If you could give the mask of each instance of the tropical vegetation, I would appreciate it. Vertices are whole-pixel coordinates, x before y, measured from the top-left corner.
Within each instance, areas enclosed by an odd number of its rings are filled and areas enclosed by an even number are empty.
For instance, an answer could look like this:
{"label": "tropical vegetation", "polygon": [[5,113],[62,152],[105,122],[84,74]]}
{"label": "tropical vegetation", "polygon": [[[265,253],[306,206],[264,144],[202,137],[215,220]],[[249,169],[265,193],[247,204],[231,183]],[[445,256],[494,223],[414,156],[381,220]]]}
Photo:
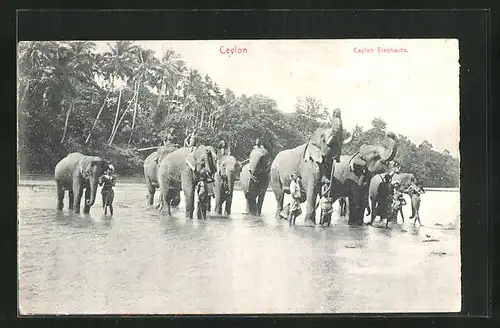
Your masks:
{"label": "tropical vegetation", "polygon": [[[99,155],[112,161],[119,175],[141,175],[143,159],[151,152],[136,150],[140,148],[160,145],[171,127],[177,144],[182,144],[190,131],[196,127],[204,143],[215,146],[222,138],[230,143],[232,152],[239,160],[244,160],[248,155],[256,138],[260,138],[274,157],[282,149],[294,147],[304,142],[317,127],[328,126],[332,110],[313,97],[299,98],[293,113],[282,113],[274,100],[262,95],[237,95],[230,89],[221,90],[211,78],[188,66],[174,50],[170,49],[157,58],[155,53],[130,41],[111,41],[106,52],[96,52],[96,44],[89,41],[56,42],[52,41],[18,43],[18,154],[21,173],[52,174],[55,164],[70,152],[77,151],[88,154]],[[401,134],[397,158],[406,172],[413,172],[427,187],[457,187],[459,183],[459,161],[447,152],[436,152],[428,141],[417,146]],[[375,143],[385,134],[387,124],[380,118],[374,118],[370,129],[365,131],[357,125],[354,140],[345,150],[345,154],[354,154],[362,143]]]}

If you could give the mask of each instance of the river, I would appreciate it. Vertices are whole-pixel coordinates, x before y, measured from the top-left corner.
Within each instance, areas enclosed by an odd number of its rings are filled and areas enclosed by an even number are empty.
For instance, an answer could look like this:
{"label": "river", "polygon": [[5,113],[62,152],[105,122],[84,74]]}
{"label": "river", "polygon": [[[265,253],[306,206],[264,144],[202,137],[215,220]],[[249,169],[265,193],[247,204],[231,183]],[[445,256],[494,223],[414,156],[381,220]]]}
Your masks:
{"label": "river", "polygon": [[421,217],[423,227],[415,227],[409,218],[411,210],[409,205],[404,208],[406,223],[398,222],[386,230],[380,222],[374,226],[350,227],[334,212],[331,228],[304,227],[303,215],[296,219],[296,227],[289,227],[286,221],[274,219],[275,199],[271,191],[266,194],[262,216],[251,216],[243,213],[245,209],[244,197],[241,191],[235,191],[232,216],[220,216],[210,213],[206,221],[184,219],[184,202],[169,217],[146,207],[146,184],[118,182],[115,190],[114,217],[104,217],[98,198],[89,215],[68,214],[66,195],[64,212],[56,213],[56,194],[54,181],[20,180],[18,229],[19,305],[22,314],[195,314],[260,313],[358,313],[391,312],[457,312],[461,309],[459,192],[428,191],[422,196]]}

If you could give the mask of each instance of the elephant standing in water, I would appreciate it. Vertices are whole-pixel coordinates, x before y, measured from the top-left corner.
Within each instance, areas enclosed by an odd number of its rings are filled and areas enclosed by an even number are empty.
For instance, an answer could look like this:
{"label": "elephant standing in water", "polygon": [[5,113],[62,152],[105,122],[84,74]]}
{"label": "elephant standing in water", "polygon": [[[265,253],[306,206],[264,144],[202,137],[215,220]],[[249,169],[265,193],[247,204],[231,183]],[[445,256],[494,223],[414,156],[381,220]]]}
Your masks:
{"label": "elephant standing in water", "polygon": [[320,191],[322,177],[326,177],[329,179],[331,174],[334,170],[333,161],[340,161],[340,156],[343,145],[348,144],[352,139],[352,135],[348,140],[343,140],[342,130],[342,124],[340,116],[340,112],[337,108],[334,112],[331,128],[323,128],[316,130],[310,138],[308,142],[295,148],[284,150],[278,153],[271,165],[271,185],[277,201],[276,218],[279,218],[279,214],[283,209],[283,204],[284,194],[290,192],[289,189],[292,174],[297,174],[301,176],[303,185],[306,195],[307,206],[305,220],[306,225],[312,224],[315,225],[315,208],[317,196]]}
{"label": "elephant standing in water", "polygon": [[[167,146],[162,146],[156,151],[150,154],[145,160],[143,165],[145,178],[148,189],[147,204],[148,206],[152,206],[154,202],[154,197],[156,190],[159,186],[157,175],[157,170],[159,165],[165,156],[173,151],[178,148],[171,145],[165,145]],[[174,197],[171,201],[170,205],[175,207],[179,205],[180,201],[180,190]]]}
{"label": "elephant standing in water", "polygon": [[362,188],[364,207],[369,209],[368,202],[368,192],[370,181],[375,174],[379,174],[389,172],[396,169],[396,167],[388,167],[394,164],[393,160],[397,153],[397,145],[398,141],[396,135],[392,132],[387,132],[386,135],[380,145],[371,145],[363,144],[360,149],[352,158],[350,162],[350,168],[358,178],[358,185]]}
{"label": "elephant standing in water", "polygon": [[90,207],[94,205],[96,196],[98,180],[102,176],[109,165],[107,161],[95,156],[88,156],[75,152],[68,155],[60,161],[55,167],[55,176],[57,192],[57,210],[63,210],[64,191],[69,190],[69,208],[79,214],[81,198],[83,194],[83,189],[85,189],[85,200],[83,213],[87,215],[90,211]]}
{"label": "elephant standing in water", "polygon": [[234,156],[229,155],[225,155],[219,158],[217,166],[217,172],[215,175],[214,183],[215,205],[215,210],[218,214],[222,214],[222,206],[225,202],[225,214],[230,215],[233,195],[234,182],[240,179],[241,166]]}
{"label": "elephant standing in water", "polygon": [[[164,157],[159,166],[157,172],[161,195],[161,205],[163,211],[163,205],[167,204],[168,212],[170,216],[170,202],[180,190],[184,190],[184,195],[186,210],[186,217],[193,220],[194,204],[194,197],[195,187],[204,174],[208,173],[212,175],[216,173],[216,166],[214,160],[215,156],[215,150],[209,146],[200,145],[200,146],[178,148]],[[188,159],[190,162],[188,166]]]}
{"label": "elephant standing in water", "polygon": [[247,203],[247,212],[256,215],[260,215],[262,212],[262,206],[269,183],[269,153],[265,148],[262,147],[258,148],[254,148],[249,155],[249,162],[243,166],[241,174],[241,184]]}

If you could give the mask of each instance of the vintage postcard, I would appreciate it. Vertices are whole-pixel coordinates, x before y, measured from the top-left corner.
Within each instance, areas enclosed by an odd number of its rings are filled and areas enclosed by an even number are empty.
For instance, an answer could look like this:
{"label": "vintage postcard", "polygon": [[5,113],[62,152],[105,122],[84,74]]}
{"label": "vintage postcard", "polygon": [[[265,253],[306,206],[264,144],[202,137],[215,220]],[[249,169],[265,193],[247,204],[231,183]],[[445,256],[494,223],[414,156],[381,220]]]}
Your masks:
{"label": "vintage postcard", "polygon": [[18,43],[18,141],[19,173],[18,252],[19,314],[180,314],[387,313],[460,312],[461,306],[459,99],[459,45],[457,39],[353,39],[347,40],[73,41],[24,41]]}

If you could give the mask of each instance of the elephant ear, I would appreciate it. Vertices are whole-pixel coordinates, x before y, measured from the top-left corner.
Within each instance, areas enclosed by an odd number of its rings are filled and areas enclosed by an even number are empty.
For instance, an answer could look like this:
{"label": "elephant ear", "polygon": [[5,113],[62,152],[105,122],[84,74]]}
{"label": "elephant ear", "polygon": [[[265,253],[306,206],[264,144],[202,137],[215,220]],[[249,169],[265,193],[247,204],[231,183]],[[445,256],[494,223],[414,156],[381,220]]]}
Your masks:
{"label": "elephant ear", "polygon": [[196,167],[196,159],[193,153],[190,153],[186,158],[186,163],[187,163],[189,168],[193,171],[195,171]]}
{"label": "elephant ear", "polygon": [[153,153],[154,155],[152,157],[153,161],[157,163],[158,165],[159,163],[159,156],[158,151],[157,151]]}
{"label": "elephant ear", "polygon": [[103,172],[108,165],[107,161],[101,159],[97,157],[87,157],[89,156],[82,158],[80,161],[80,172],[82,177],[86,179],[87,179],[91,176],[92,172],[92,167],[98,165],[100,165]]}
{"label": "elephant ear", "polygon": [[304,154],[304,160],[306,161],[310,160],[314,162],[321,163],[323,162],[323,157],[318,146],[310,142],[307,144]]}

